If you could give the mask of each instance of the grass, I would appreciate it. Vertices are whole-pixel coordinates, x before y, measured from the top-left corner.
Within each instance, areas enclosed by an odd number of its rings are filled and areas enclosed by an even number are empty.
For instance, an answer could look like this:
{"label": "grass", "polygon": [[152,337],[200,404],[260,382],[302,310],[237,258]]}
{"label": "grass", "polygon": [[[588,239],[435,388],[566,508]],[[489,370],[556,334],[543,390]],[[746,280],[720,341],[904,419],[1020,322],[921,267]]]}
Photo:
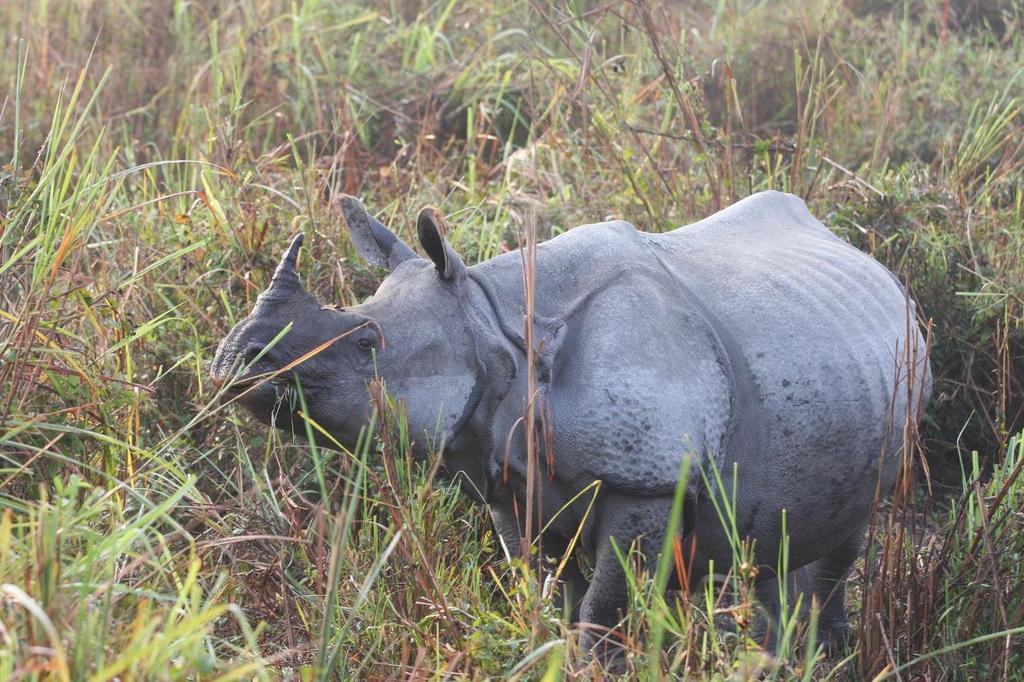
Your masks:
{"label": "grass", "polygon": [[373,291],[380,276],[353,255],[333,201],[340,192],[358,195],[408,240],[421,205],[441,206],[454,244],[470,262],[611,214],[656,232],[695,220],[753,191],[774,188],[799,193],[837,233],[881,260],[906,280],[933,328],[934,399],[920,433],[908,433],[906,482],[879,509],[850,593],[856,647],[844,656],[824,657],[794,623],[776,657],[766,654],[743,634],[753,614],[752,575],[741,570],[690,595],[668,595],[653,587],[670,566],[643,567],[622,547],[635,576],[627,621],[628,675],[638,678],[1011,679],[1021,667],[1021,585],[1024,395],[1024,17],[1014,3],[943,1],[621,3],[363,2],[240,0],[226,3],[11,1],[0,4],[4,40],[0,62],[0,622],[0,679],[572,678],[585,663],[560,608],[519,558],[507,559],[484,514],[438,474],[438,462],[413,463],[399,418],[351,453],[323,450],[269,432],[218,400],[204,373],[218,340],[251,306],[291,233],[307,232],[303,277],[322,299],[352,305]]}

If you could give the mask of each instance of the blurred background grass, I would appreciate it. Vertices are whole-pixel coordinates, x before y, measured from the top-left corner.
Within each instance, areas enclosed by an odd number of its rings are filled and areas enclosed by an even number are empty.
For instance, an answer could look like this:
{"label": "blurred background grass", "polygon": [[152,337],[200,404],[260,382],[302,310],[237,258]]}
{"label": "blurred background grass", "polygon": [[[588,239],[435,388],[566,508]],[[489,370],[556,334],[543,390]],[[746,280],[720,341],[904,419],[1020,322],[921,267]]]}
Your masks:
{"label": "blurred background grass", "polygon": [[[861,646],[845,659],[816,659],[812,650],[769,657],[741,637],[720,631],[702,599],[666,602],[639,589],[631,622],[638,668],[679,674],[870,677],[949,646],[905,675],[1012,677],[1021,640],[999,634],[1024,623],[1019,563],[1022,544],[1020,444],[1010,438],[1024,427],[1024,12],[1018,3],[977,0],[554,3],[422,2],[8,0],[0,5],[0,448],[0,678],[352,677],[560,675],[581,664],[571,629],[526,573],[504,561],[484,515],[426,469],[407,460],[401,442],[368,441],[363,453],[316,453],[215,404],[203,370],[221,336],[248,311],[291,233],[307,232],[302,275],[323,300],[350,305],[373,291],[381,276],[355,258],[333,204],[338,192],[358,195],[405,239],[412,240],[412,216],[425,203],[445,210],[456,247],[473,263],[516,246],[517,223],[536,214],[542,238],[613,215],[658,232],[698,219],[750,193],[771,188],[797,193],[837,233],[880,259],[907,281],[932,329],[936,390],[916,452],[922,486],[878,519],[854,595]],[[645,652],[642,635],[655,622],[671,625],[665,650]]]}

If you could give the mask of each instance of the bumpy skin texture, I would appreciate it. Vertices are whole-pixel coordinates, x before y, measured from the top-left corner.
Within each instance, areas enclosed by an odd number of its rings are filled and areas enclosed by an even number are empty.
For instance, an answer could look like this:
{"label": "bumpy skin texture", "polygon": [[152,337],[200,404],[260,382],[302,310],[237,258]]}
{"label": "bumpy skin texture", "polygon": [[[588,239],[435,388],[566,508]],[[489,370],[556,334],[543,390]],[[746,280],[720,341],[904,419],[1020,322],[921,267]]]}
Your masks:
{"label": "bumpy skin texture", "polygon": [[[832,235],[795,196],[765,191],[697,223],[665,234],[647,234],[619,221],[578,227],[538,247],[536,269],[537,374],[552,440],[542,439],[540,524],[551,521],[542,545],[558,553],[582,524],[581,551],[592,555],[595,570],[589,585],[575,566],[566,575],[581,622],[612,629],[628,602],[624,578],[611,542],[625,549],[636,539],[651,557],[661,545],[683,457],[692,456],[694,468],[687,487],[686,541],[697,538],[692,579],[702,578],[711,559],[723,571],[733,555],[711,499],[716,468],[726,491],[735,489],[738,532],[754,540],[762,569],[758,592],[771,615],[778,608],[774,576],[785,510],[791,569],[800,569],[801,587],[825,604],[821,624],[827,637],[845,638],[844,587],[846,572],[857,555],[876,485],[887,491],[895,479],[903,423],[917,419],[932,387],[927,362],[907,363],[908,347],[925,356],[912,301],[881,264]],[[218,381],[229,381],[245,353],[264,346],[289,322],[292,330],[246,376],[280,369],[286,362],[342,334],[326,350],[243,397],[242,402],[264,421],[303,433],[280,382],[299,377],[313,418],[344,445],[351,445],[370,412],[366,387],[377,372],[391,394],[405,402],[417,453],[443,445],[445,467],[462,481],[467,493],[489,505],[498,531],[514,553],[523,529],[527,467],[522,417],[527,394],[522,258],[510,252],[468,269],[444,238],[440,217],[429,208],[419,215],[418,234],[429,259],[421,259],[350,198],[342,204],[357,250],[372,263],[392,269],[371,301],[344,311],[320,307],[289,276],[286,257],[265,299],[221,344],[212,371]],[[602,482],[594,510],[585,516],[589,496],[556,515],[569,499],[596,479]],[[603,630],[594,627],[584,638],[590,644]]]}

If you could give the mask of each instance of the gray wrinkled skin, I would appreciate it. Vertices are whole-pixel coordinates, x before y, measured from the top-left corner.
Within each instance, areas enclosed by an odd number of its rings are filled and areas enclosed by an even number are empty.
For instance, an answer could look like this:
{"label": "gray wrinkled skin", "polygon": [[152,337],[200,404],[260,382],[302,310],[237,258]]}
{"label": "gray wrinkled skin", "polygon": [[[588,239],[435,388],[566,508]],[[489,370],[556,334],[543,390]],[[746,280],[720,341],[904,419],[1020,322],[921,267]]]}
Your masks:
{"label": "gray wrinkled skin", "polygon": [[[825,604],[820,623],[824,638],[845,638],[844,589],[846,572],[858,553],[876,485],[887,491],[894,482],[904,421],[917,419],[932,386],[927,362],[908,368],[907,345],[925,354],[912,303],[885,267],[831,234],[795,196],[764,191],[697,223],[665,234],[646,234],[621,221],[581,226],[538,246],[536,273],[537,374],[553,437],[543,448],[541,521],[555,519],[542,539],[545,553],[558,554],[582,523],[581,550],[591,556],[595,570],[589,584],[574,564],[563,576],[581,622],[612,628],[626,605],[626,584],[610,539],[623,549],[638,538],[650,558],[660,548],[682,459],[693,454],[695,468],[687,487],[684,547],[697,538],[692,580],[705,576],[709,559],[724,573],[733,556],[705,482],[717,466],[727,491],[735,487],[739,536],[754,539],[761,569],[757,592],[771,615],[777,615],[777,566],[783,509],[787,520],[790,568],[799,570],[801,586]],[[357,200],[345,198],[342,207],[356,247],[369,262],[392,271],[369,302],[344,310],[322,307],[302,288],[294,268],[297,239],[254,309],[220,344],[212,372],[218,382],[228,381],[243,358],[251,358],[290,322],[294,326],[279,344],[253,365],[248,376],[273,370],[340,335],[325,351],[243,396],[242,403],[264,422],[305,433],[283,386],[299,377],[313,418],[348,447],[371,414],[367,385],[377,371],[391,395],[404,401],[417,454],[443,444],[445,465],[470,495],[488,504],[497,530],[513,553],[520,544],[527,474],[522,417],[527,393],[522,262],[516,251],[468,268],[444,238],[440,217],[425,208],[416,225],[425,260],[365,212]],[[603,482],[593,512],[585,516],[588,497],[555,516],[569,499],[597,478]],[[585,631],[588,646],[604,630]]]}

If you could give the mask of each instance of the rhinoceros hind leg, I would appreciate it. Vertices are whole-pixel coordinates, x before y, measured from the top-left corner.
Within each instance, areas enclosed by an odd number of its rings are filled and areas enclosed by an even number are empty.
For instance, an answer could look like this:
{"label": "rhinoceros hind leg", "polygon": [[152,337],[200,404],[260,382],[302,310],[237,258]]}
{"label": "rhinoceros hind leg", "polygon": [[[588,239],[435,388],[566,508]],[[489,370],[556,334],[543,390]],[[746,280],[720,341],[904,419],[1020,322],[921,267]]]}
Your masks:
{"label": "rhinoceros hind leg", "polygon": [[[849,630],[845,610],[845,595],[846,577],[853,560],[859,555],[861,533],[856,533],[830,554],[811,563],[789,571],[788,576],[786,608],[790,617],[799,597],[800,608],[799,617],[806,622],[810,615],[812,602],[817,602],[819,610],[817,641],[823,644],[828,652],[835,653],[844,650],[848,642]],[[755,586],[756,597],[760,608],[748,636],[769,650],[775,650],[779,643],[779,630],[783,608],[780,596],[779,578],[769,568]]]}
{"label": "rhinoceros hind leg", "polygon": [[863,531],[858,528],[831,553],[814,562],[807,567],[811,575],[813,593],[821,609],[819,617],[818,638],[828,650],[834,652],[843,650],[847,646],[850,631],[846,615],[845,606],[846,580],[851,566],[860,554],[863,540]]}
{"label": "rhinoceros hind leg", "polygon": [[[777,648],[782,606],[779,578],[769,567],[761,567],[764,574],[755,584],[755,596],[759,606],[747,636],[764,647],[767,651],[773,651]],[[809,582],[804,567],[789,572],[787,591],[789,596],[787,600],[787,609],[792,610],[798,592],[807,588]]]}

